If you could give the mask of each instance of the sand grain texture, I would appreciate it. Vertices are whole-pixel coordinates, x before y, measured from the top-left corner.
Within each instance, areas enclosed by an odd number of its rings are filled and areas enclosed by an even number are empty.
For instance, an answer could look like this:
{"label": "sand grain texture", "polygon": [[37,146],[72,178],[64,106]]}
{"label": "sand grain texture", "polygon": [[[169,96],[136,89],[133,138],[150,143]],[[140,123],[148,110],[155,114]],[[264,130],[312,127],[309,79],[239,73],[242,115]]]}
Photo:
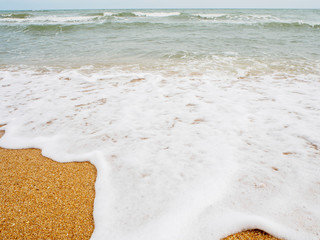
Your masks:
{"label": "sand grain texture", "polygon": [[249,230],[234,234],[222,239],[223,240],[280,240],[282,239],[276,238],[263,231],[256,229],[253,230]]}
{"label": "sand grain texture", "polygon": [[88,162],[80,163],[59,163],[52,160],[41,155],[41,151],[37,149],[26,149],[12,150],[0,148],[0,167],[1,171],[0,178],[0,239],[90,239],[94,228],[93,213],[93,208],[95,192],[94,185],[96,177],[96,168]]}

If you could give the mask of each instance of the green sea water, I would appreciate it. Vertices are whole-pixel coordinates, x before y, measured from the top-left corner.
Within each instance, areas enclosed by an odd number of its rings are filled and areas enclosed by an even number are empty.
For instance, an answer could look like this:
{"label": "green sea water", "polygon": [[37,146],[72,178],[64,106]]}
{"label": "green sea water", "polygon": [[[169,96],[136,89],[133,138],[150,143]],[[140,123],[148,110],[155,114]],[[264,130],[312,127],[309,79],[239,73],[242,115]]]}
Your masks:
{"label": "green sea water", "polygon": [[304,59],[311,62],[320,60],[320,10],[263,10],[253,9],[247,10],[233,9],[191,9],[131,10],[83,10],[27,11],[0,11],[0,65],[49,65],[70,66],[123,64],[140,63],[144,66],[172,62],[204,61],[223,62],[227,58],[235,57],[244,64],[253,60],[269,65],[275,62],[289,61],[294,65],[304,64]]}

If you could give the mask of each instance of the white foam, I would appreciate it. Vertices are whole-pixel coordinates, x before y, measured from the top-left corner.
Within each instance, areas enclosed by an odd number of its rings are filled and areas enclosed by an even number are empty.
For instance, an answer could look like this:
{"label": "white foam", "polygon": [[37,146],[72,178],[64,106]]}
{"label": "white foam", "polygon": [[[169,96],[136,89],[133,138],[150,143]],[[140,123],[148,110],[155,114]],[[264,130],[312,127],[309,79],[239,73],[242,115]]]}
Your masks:
{"label": "white foam", "polygon": [[180,12],[132,12],[136,15],[142,17],[163,17],[176,16],[180,15]]}
{"label": "white foam", "polygon": [[316,25],[315,21],[311,23],[307,21],[303,21],[300,19],[291,19],[287,17],[281,18],[275,16],[264,14],[235,14],[215,13],[196,13],[191,15],[196,16],[206,19],[213,20],[216,22],[222,23],[237,24],[247,24],[268,23],[272,23],[276,22],[281,23],[295,23],[300,22],[301,24],[305,23],[307,24]]}
{"label": "white foam", "polygon": [[111,16],[115,13],[113,12],[105,12],[104,11],[103,16]]}
{"label": "white foam", "polygon": [[132,240],[157,239],[161,240],[218,239],[235,232],[250,228],[260,228],[276,236],[291,239],[319,239],[320,226],[319,151],[316,146],[320,146],[319,75],[299,73],[294,74],[262,71],[252,74],[251,69],[263,68],[258,65],[244,67],[236,57],[217,57],[216,61],[167,65],[163,68],[139,70],[138,66],[122,66],[107,68],[88,67],[79,69],[49,69],[39,71],[28,68],[1,69],[0,74],[0,94],[2,98],[0,106],[0,121],[8,124],[1,128],[7,131],[0,141],[0,146],[10,148],[33,147],[41,148],[44,155],[59,161],[91,161],[98,169],[94,214],[95,228],[92,239]]}
{"label": "white foam", "polygon": [[96,21],[100,17],[98,16],[65,16],[53,15],[50,15],[46,16],[34,16],[26,18],[0,18],[0,22],[9,23],[24,23],[31,24],[29,23],[36,24],[50,24],[65,23],[87,23]]}

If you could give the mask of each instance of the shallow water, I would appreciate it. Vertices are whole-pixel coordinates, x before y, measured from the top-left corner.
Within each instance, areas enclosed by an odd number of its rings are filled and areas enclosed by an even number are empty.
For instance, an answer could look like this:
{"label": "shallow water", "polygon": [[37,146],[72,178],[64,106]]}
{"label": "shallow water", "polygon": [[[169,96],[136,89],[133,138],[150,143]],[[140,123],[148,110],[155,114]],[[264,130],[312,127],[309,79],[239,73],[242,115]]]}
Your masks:
{"label": "shallow water", "polygon": [[0,118],[7,133],[0,141],[1,147],[16,148],[35,147],[43,149],[43,154],[58,161],[91,161],[99,169],[96,187],[94,239],[202,239],[218,239],[234,232],[250,228],[260,228],[276,236],[291,239],[320,239],[320,179],[319,175],[320,139],[320,94],[320,10],[249,10],[165,9],[161,10],[89,10],[0,12]]}

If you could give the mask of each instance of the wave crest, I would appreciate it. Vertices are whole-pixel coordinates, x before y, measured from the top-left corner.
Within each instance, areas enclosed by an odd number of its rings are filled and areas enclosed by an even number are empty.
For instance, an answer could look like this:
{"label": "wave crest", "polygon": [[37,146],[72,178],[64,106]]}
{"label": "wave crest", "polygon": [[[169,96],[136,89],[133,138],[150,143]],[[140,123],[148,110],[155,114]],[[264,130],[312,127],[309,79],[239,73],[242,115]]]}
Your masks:
{"label": "wave crest", "polygon": [[132,12],[119,12],[121,13],[116,13],[112,14],[112,16],[119,17],[137,17],[137,15]]}
{"label": "wave crest", "polygon": [[11,13],[7,14],[0,14],[0,18],[6,18],[15,19],[13,18],[20,19],[24,19],[29,18],[33,16],[32,14],[24,13]]}

